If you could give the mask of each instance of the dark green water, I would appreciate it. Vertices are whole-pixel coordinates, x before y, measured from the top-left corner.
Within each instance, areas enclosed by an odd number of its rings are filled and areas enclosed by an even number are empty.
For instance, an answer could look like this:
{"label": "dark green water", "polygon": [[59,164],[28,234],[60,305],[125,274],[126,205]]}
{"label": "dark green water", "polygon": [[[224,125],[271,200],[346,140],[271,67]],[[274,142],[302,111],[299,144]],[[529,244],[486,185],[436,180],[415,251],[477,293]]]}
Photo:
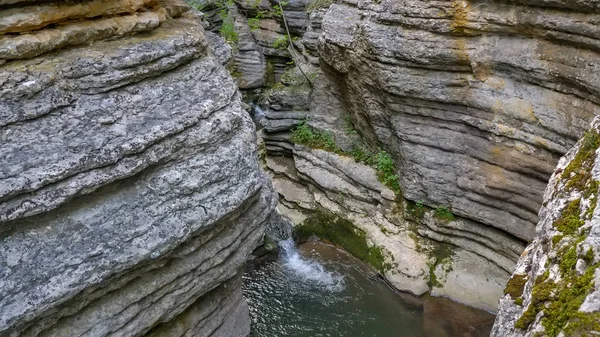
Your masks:
{"label": "dark green water", "polygon": [[297,251],[290,249],[277,260],[248,267],[244,277],[244,293],[249,303],[253,326],[252,337],[318,337],[322,336],[341,337],[488,337],[495,316],[444,299],[428,297],[418,298],[394,292],[384,283],[376,278],[370,270],[348,254],[322,243],[315,242],[302,245]]}

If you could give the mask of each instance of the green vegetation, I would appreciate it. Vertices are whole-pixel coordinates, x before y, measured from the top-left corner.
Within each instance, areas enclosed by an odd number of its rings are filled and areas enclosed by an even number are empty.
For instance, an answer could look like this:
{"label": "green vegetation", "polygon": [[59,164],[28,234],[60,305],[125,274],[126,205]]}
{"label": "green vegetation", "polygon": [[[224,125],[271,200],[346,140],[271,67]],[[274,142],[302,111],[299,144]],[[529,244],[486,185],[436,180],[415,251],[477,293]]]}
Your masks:
{"label": "green vegetation", "polygon": [[[595,290],[594,277],[596,270],[600,267],[600,263],[594,263],[594,254],[592,250],[582,251],[580,244],[587,237],[589,229],[584,229],[585,219],[590,219],[596,207],[599,183],[593,179],[591,171],[596,158],[595,151],[600,145],[600,135],[595,131],[589,131],[584,136],[581,148],[563,172],[556,188],[560,188],[561,183],[565,184],[561,195],[577,191],[578,198],[569,202],[563,209],[559,218],[554,222],[553,226],[560,234],[555,235],[551,241],[556,252],[555,256],[551,262],[558,266],[560,276],[556,280],[550,279],[548,271],[536,279],[533,286],[530,303],[522,315],[515,323],[515,327],[519,329],[527,329],[537,316],[541,316],[541,324],[544,328],[544,336],[555,337],[562,333],[566,336],[584,336],[592,330],[598,331],[600,327],[600,313],[586,313],[578,311],[588,294]],[[578,259],[585,261],[583,274],[579,274],[575,269]],[[583,203],[582,198],[589,202]]]}
{"label": "green vegetation", "polygon": [[455,218],[454,214],[448,208],[443,206],[440,206],[436,208],[435,213],[437,219],[448,221],[453,221]]}
{"label": "green vegetation", "polygon": [[374,154],[361,147],[355,147],[349,152],[345,152],[337,146],[333,137],[330,133],[322,132],[314,129],[304,122],[295,127],[291,140],[293,143],[307,146],[313,148],[322,149],[342,155],[347,155],[351,156],[357,161],[374,167],[377,171],[378,179],[386,186],[394,191],[397,195],[401,195],[401,191],[399,183],[399,178],[396,174],[397,169],[390,154],[385,151],[381,150]]}
{"label": "green vegetation", "polygon": [[532,295],[531,302],[527,309],[519,319],[515,322],[515,327],[519,329],[525,329],[532,323],[539,312],[543,307],[544,302],[550,298],[551,291],[551,287],[548,287],[546,280],[548,279],[549,273],[547,270],[543,275],[539,276],[534,282],[534,286],[532,291]]}
{"label": "green vegetation", "polygon": [[526,329],[535,319],[535,317],[543,310],[543,316],[541,319],[541,323],[545,330],[545,336],[556,337],[561,331],[565,331],[567,336],[572,336],[571,332],[579,330],[578,324],[588,324],[594,317],[598,318],[598,314],[577,312],[579,308],[589,293],[594,290],[594,273],[600,264],[596,264],[587,268],[583,275],[577,275],[577,271],[571,270],[557,283],[548,279],[548,272],[537,279],[532,291],[532,300],[527,309],[515,324],[515,328]]}
{"label": "green vegetation", "polygon": [[583,225],[585,221],[580,218],[580,199],[575,199],[568,204],[566,208],[562,211],[561,216],[554,224],[554,227],[559,231],[567,235],[575,234],[578,229]]}
{"label": "green vegetation", "polygon": [[[248,24],[251,30],[254,31],[260,28],[261,21],[266,18],[278,18],[282,17],[283,13],[281,8],[286,6],[289,2],[281,1],[281,7],[277,4],[270,8],[266,10],[258,10],[257,13],[254,17],[248,18]],[[256,9],[261,4],[260,0],[253,3],[252,7]]]}
{"label": "green vegetation", "polygon": [[217,13],[222,22],[219,31],[220,35],[231,45],[234,46],[238,41],[238,35],[235,30],[233,17],[229,14],[229,7],[233,6],[234,4],[233,0],[212,0],[208,1],[194,0],[186,0],[187,3],[193,8],[202,12],[214,9]]}
{"label": "green vegetation", "polygon": [[[411,201],[407,201],[408,209],[411,214],[418,218],[422,218],[428,210],[432,210],[432,208],[425,206],[422,200],[415,202]],[[440,206],[434,209],[435,214],[435,218],[444,222],[455,221],[455,216],[449,208],[444,206]]]}
{"label": "green vegetation", "polygon": [[260,19],[255,17],[256,18],[249,18],[248,21],[247,21],[251,31],[254,31],[260,28],[261,21]]}
{"label": "green vegetation", "polygon": [[416,202],[408,201],[408,208],[409,212],[415,216],[420,218],[423,217],[426,211],[426,207],[423,202],[424,201],[420,200]]}
{"label": "green vegetation", "polygon": [[564,237],[564,235],[556,235],[552,237],[552,242],[555,247]]}
{"label": "green vegetation", "polygon": [[521,297],[523,293],[524,287],[527,281],[527,274],[514,274],[508,282],[504,290],[504,294],[509,294],[514,301],[518,305],[522,305],[522,299]]}
{"label": "green vegetation", "polygon": [[289,41],[287,37],[288,36],[283,35],[281,36],[279,36],[274,40],[273,45],[274,48],[284,50],[289,46]]}
{"label": "green vegetation", "polygon": [[444,243],[438,242],[431,247],[425,251],[430,258],[430,262],[427,264],[429,268],[429,279],[427,283],[430,288],[443,286],[437,278],[435,271],[439,265],[443,265],[445,267],[444,270],[447,273],[452,270],[452,261],[453,251],[450,245]]}
{"label": "green vegetation", "polygon": [[301,224],[295,227],[294,232],[295,238],[299,241],[307,241],[313,234],[323,240],[329,241],[342,247],[351,254],[372,266],[381,273],[391,268],[391,265],[385,263],[384,251],[379,247],[375,246],[369,247],[366,238],[366,234],[361,230],[357,228],[349,221],[341,218],[324,210],[316,213],[307,219]]}
{"label": "green vegetation", "polygon": [[350,116],[345,116],[344,119],[344,130],[347,135],[357,134],[357,132],[350,118]]}
{"label": "green vegetation", "polygon": [[581,148],[574,158],[565,169],[561,175],[562,180],[568,179],[564,191],[569,192],[573,190],[585,191],[587,190],[586,185],[592,182],[591,175],[591,167],[592,169],[596,157],[595,152],[600,145],[600,134],[593,130],[586,132],[583,138],[583,143]]}
{"label": "green vegetation", "polygon": [[294,128],[293,134],[291,139],[293,143],[300,144],[313,148],[323,149],[328,151],[337,153],[341,153],[341,149],[337,146],[331,134],[312,129],[309,125],[304,122]]}
{"label": "green vegetation", "polygon": [[378,173],[378,177],[381,182],[388,187],[394,191],[397,195],[401,194],[399,182],[399,178],[396,174],[396,167],[390,154],[384,151],[379,151],[376,156],[376,168]]}
{"label": "green vegetation", "polygon": [[220,11],[219,15],[222,20],[222,24],[219,30],[220,35],[231,45],[235,45],[238,41],[238,35],[235,30],[233,17],[229,13],[227,6]]}

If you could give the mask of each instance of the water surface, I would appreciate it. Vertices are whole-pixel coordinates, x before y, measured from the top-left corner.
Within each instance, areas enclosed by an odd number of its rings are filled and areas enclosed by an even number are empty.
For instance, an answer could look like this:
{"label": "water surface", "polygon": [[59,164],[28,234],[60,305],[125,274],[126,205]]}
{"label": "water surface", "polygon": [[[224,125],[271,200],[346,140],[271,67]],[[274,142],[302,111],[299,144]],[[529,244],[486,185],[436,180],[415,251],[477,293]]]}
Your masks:
{"label": "water surface", "polygon": [[320,242],[311,242],[302,245],[297,251],[290,244],[277,260],[249,266],[244,276],[244,293],[249,303],[252,319],[253,337],[315,337],[324,336],[347,337],[488,337],[495,317],[490,314],[460,305],[445,299],[428,297],[419,298],[394,292],[368,268],[347,253]]}

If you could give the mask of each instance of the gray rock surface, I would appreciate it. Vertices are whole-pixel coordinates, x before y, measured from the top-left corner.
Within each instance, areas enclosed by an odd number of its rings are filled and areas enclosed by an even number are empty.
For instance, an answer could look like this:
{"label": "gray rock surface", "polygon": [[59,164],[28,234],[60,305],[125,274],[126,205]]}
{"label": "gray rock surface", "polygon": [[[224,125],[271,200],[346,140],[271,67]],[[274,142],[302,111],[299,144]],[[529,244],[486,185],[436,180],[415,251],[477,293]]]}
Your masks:
{"label": "gray rock surface", "polygon": [[[313,88],[289,96],[295,100],[308,99],[308,106],[285,100],[292,86],[276,87],[270,94],[261,133],[269,156],[288,156],[269,162],[276,186],[282,197],[279,208],[300,223],[309,212],[322,207],[354,222],[353,210],[376,225],[380,221],[370,216],[379,212],[367,207],[361,210],[356,204],[368,200],[377,207],[389,207],[364,195],[362,182],[348,182],[346,173],[306,154],[308,150],[295,147],[289,142],[293,128],[303,120],[315,129],[331,135],[341,150],[349,153],[358,140],[374,149],[382,148],[391,154],[398,169],[403,200],[399,203],[417,202],[427,208],[424,215],[416,217],[404,210],[401,219],[386,219],[397,229],[410,229],[412,236],[377,242],[390,251],[400,252],[396,247],[415,238],[432,246],[445,245],[452,249],[452,267],[406,243],[406,256],[414,257],[418,272],[399,271],[413,278],[403,284],[397,277],[392,283],[400,289],[422,293],[433,272],[440,283],[427,289],[432,293],[493,311],[523,247],[534,238],[543,192],[559,158],[573,146],[594,116],[600,115],[598,40],[598,5],[592,2],[538,1],[399,1],[395,0],[367,1],[341,0],[327,9],[314,9],[308,16],[306,31],[298,31],[303,37],[296,43],[306,63],[320,66]],[[286,57],[268,46],[282,31],[277,19],[269,18],[253,34],[265,57]],[[455,219],[446,223],[436,218],[435,208],[451,209]],[[288,162],[298,173],[283,172],[274,161]],[[239,2],[238,6],[248,11],[247,18],[254,16],[251,2]],[[257,7],[267,8],[273,4],[264,0]],[[339,192],[351,191],[343,201],[339,197]],[[357,227],[368,230],[368,226],[357,221]]]}
{"label": "gray rock surface", "polygon": [[599,294],[600,272],[600,211],[596,205],[600,188],[600,157],[598,157],[600,144],[600,118],[596,117],[592,123],[591,129],[582,140],[561,159],[544,194],[544,204],[540,210],[540,220],[536,229],[536,237],[521,256],[511,279],[499,304],[499,311],[491,335],[495,337],[512,336],[520,337],[541,336],[591,336],[600,334],[600,298]]}
{"label": "gray rock surface", "polygon": [[[290,157],[277,157],[272,154],[266,157],[267,168],[272,172],[274,185],[280,196],[279,209],[296,224],[300,223],[310,214],[324,209],[352,222],[354,226],[365,232],[368,242],[379,247],[384,254],[388,268],[383,275],[395,288],[418,295],[428,292],[435,296],[443,296],[471,306],[494,312],[505,284],[523,247],[520,241],[495,229],[482,226],[474,221],[462,218],[447,221],[438,218],[434,210],[424,209],[417,215],[404,199],[396,200],[395,194],[378,180],[376,170],[369,166],[355,162],[353,158],[321,150],[310,149],[296,144]],[[438,256],[442,250],[447,252],[445,257]]]}
{"label": "gray rock surface", "polygon": [[543,190],[559,157],[573,145],[593,116],[599,114],[597,40],[595,22],[599,17],[581,4],[575,12],[554,10],[552,3],[452,1],[431,3],[427,1],[369,1],[345,1],[330,8],[323,20],[323,33],[320,48],[321,60],[334,70],[332,79],[339,81],[344,102],[358,130],[374,144],[382,144],[396,159],[405,197],[434,207],[441,206],[450,207],[455,214],[499,229],[526,241],[532,239]]}
{"label": "gray rock surface", "polygon": [[266,226],[274,222],[272,215],[277,199],[270,182],[259,170],[254,124],[242,107],[235,83],[222,64],[227,58],[228,49],[212,36],[210,45],[195,15],[185,15],[144,34],[96,42],[77,47],[28,60],[7,62],[0,67],[0,252],[0,336],[247,336],[249,332],[249,312],[241,295],[239,270],[250,253],[262,239]]}

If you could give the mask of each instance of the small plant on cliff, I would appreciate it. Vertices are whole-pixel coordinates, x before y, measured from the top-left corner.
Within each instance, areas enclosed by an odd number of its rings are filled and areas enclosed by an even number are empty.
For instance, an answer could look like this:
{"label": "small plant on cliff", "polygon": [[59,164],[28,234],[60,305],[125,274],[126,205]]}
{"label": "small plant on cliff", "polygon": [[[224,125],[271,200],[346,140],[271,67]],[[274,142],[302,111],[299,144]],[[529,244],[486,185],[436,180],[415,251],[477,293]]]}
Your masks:
{"label": "small plant on cliff", "polygon": [[344,130],[346,134],[350,135],[357,134],[357,132],[351,119],[350,116],[345,116],[344,119]]}
{"label": "small plant on cliff", "polygon": [[[186,0],[187,3],[193,8],[200,11],[212,12],[214,11],[220,19],[221,25],[219,29],[219,34],[232,46],[236,44],[238,40],[238,35],[235,31],[234,26],[234,20],[229,11],[229,8],[234,5],[233,0]],[[215,20],[215,24],[218,24],[219,20]]]}
{"label": "small plant on cliff", "polygon": [[384,184],[394,191],[396,194],[400,194],[399,178],[396,174],[396,167],[391,156],[388,152],[380,151],[376,156],[376,170],[377,168],[379,178],[382,182]]}
{"label": "small plant on cliff", "polygon": [[316,148],[323,149],[328,151],[337,153],[341,153],[341,151],[334,141],[333,136],[329,133],[319,131],[312,128],[305,122],[303,122],[294,129],[291,139],[293,143],[304,145],[312,148]]}
{"label": "small plant on cliff", "polygon": [[365,165],[373,166],[375,163],[375,156],[371,150],[365,146],[363,146],[363,145],[358,143],[353,145],[351,150],[349,154],[354,158],[357,162],[367,164]]}
{"label": "small plant on cliff", "polygon": [[455,218],[453,213],[448,208],[443,206],[440,206],[436,208],[435,213],[436,217],[443,220],[450,221],[454,220]]}
{"label": "small plant on cliff", "polygon": [[289,42],[287,37],[282,35],[276,38],[273,43],[273,47],[277,49],[284,50],[289,46]]}
{"label": "small plant on cliff", "polygon": [[223,21],[220,29],[219,30],[220,35],[231,45],[238,43],[238,35],[235,29],[233,16],[229,15],[228,9],[222,9],[220,15]]}
{"label": "small plant on cliff", "polygon": [[417,217],[423,217],[426,211],[425,206],[422,200],[420,200],[413,204],[411,203],[409,203],[409,209],[412,214]]}
{"label": "small plant on cliff", "polygon": [[249,26],[251,31],[254,31],[260,28],[260,26],[261,20],[258,18],[252,18],[248,19],[248,26]]}

